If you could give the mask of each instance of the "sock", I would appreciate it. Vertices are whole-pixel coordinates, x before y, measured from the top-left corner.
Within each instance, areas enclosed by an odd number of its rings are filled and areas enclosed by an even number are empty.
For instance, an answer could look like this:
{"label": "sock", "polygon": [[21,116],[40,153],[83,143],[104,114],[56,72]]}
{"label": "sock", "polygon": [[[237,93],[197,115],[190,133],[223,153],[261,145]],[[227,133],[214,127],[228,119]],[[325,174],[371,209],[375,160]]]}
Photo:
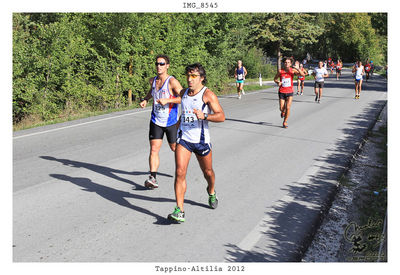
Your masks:
{"label": "sock", "polygon": [[151,176],[154,176],[152,177],[156,178],[157,172],[150,172]]}

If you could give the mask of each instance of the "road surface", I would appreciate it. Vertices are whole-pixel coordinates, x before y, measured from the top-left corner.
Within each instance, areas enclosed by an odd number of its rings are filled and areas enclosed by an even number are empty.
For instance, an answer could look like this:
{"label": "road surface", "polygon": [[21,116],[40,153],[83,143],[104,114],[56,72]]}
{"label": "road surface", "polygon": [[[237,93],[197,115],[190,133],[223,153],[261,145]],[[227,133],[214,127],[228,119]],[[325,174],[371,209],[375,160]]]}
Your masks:
{"label": "road surface", "polygon": [[324,210],[335,192],[338,177],[342,174],[363,137],[374,122],[387,101],[386,80],[377,76],[365,85],[359,101],[354,99],[354,84],[349,71],[344,70],[342,79],[338,81],[333,76],[326,81],[321,104],[314,102],[313,81],[306,81],[305,96],[294,96],[288,129],[283,129],[279,111],[276,87],[255,92],[247,92],[240,101],[234,95],[219,97],[227,118],[224,123],[210,123],[214,168],[216,175],[216,189],[220,200],[217,210],[208,209],[206,183],[194,156],[190,162],[187,179],[188,187],[185,199],[186,222],[182,224],[171,224],[166,218],[175,206],[174,187],[174,157],[165,140],[160,153],[161,162],[158,177],[160,188],[147,191],[142,184],[148,176],[148,130],[150,109],[139,109],[15,132],[13,138],[13,262],[184,262],[297,261],[308,244]]}

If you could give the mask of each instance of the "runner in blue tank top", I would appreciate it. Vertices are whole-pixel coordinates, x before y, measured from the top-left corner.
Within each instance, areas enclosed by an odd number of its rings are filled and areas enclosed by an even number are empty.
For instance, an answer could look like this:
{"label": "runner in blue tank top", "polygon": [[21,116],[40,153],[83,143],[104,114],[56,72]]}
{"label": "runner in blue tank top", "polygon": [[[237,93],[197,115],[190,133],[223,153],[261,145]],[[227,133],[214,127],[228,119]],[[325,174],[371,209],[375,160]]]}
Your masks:
{"label": "runner in blue tank top", "polygon": [[242,61],[240,60],[238,60],[238,64],[236,68],[235,69],[235,73],[234,75],[236,80],[236,84],[238,95],[238,99],[241,99],[241,94],[244,94],[244,90],[243,89],[245,77],[247,75],[247,71],[245,67],[242,65]]}
{"label": "runner in blue tank top", "polygon": [[201,64],[197,63],[186,67],[187,84],[189,88],[181,92],[182,112],[179,129],[179,138],[175,153],[176,168],[175,177],[175,195],[177,205],[172,213],[168,215],[168,219],[179,222],[185,222],[184,203],[184,197],[187,185],[186,180],[186,175],[190,159],[193,151],[195,153],[201,169],[208,184],[207,191],[209,197],[208,201],[210,208],[215,209],[218,205],[218,200],[215,190],[215,174],[212,165],[212,151],[208,129],[208,122],[223,122],[225,118],[224,112],[215,94],[205,86],[206,82],[206,73]]}
{"label": "runner in blue tank top", "polygon": [[140,104],[141,108],[145,108],[150,98],[153,98],[153,103],[149,130],[150,150],[149,158],[150,174],[149,178],[145,182],[146,187],[151,189],[159,187],[156,177],[160,162],[159,157],[159,152],[161,147],[164,134],[165,132],[170,147],[172,151],[175,151],[177,135],[178,109],[178,105],[182,101],[178,94],[181,92],[182,88],[178,80],[173,77],[168,75],[169,61],[169,57],[165,55],[160,55],[156,57],[156,62],[157,76],[150,79],[149,82],[151,87],[144,99]]}

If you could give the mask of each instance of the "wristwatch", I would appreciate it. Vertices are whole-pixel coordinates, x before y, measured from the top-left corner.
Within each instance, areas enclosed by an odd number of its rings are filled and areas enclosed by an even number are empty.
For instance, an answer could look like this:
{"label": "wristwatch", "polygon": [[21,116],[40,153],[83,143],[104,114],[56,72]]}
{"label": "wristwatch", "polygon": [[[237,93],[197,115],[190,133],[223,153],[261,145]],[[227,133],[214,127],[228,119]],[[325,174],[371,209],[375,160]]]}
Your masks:
{"label": "wristwatch", "polygon": [[204,120],[207,120],[208,116],[208,113],[204,113]]}

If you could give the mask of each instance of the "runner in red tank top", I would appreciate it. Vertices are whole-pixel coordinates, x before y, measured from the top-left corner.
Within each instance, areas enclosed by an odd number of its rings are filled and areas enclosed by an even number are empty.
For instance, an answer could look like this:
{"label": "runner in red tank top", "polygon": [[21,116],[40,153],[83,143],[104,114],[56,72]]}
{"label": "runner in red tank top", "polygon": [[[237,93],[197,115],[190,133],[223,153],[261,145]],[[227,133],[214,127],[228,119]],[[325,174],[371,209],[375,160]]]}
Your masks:
{"label": "runner in red tank top", "polygon": [[284,68],[278,71],[273,81],[278,84],[279,88],[278,97],[279,95],[279,108],[281,112],[281,117],[284,118],[283,125],[284,129],[288,127],[287,121],[290,114],[290,110],[293,96],[293,79],[294,75],[304,76],[304,72],[300,72],[298,65],[292,68],[292,60],[288,58],[284,58]]}

